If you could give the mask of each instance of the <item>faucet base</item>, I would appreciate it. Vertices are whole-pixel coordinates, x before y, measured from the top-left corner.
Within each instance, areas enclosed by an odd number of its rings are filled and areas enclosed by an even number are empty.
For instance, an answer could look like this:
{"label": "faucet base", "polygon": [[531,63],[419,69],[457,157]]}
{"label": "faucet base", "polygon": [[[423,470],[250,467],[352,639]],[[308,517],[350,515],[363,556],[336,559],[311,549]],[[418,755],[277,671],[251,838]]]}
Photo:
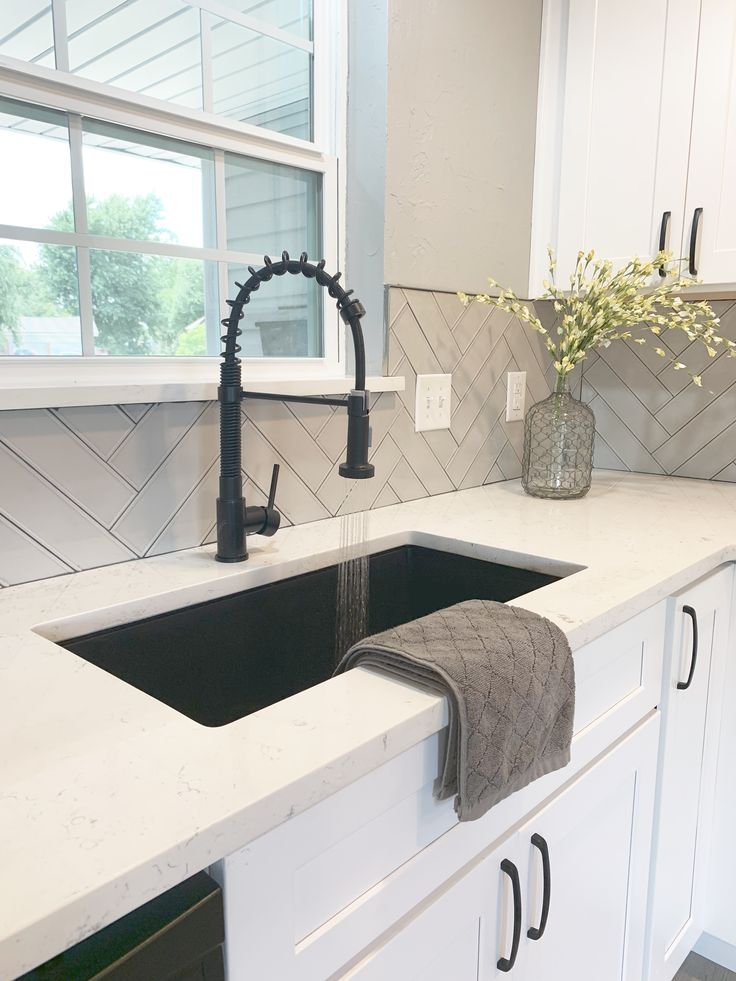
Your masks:
{"label": "faucet base", "polygon": [[365,479],[372,478],[375,474],[375,468],[373,464],[369,463],[352,464],[344,462],[339,465],[339,475],[344,478],[353,479]]}

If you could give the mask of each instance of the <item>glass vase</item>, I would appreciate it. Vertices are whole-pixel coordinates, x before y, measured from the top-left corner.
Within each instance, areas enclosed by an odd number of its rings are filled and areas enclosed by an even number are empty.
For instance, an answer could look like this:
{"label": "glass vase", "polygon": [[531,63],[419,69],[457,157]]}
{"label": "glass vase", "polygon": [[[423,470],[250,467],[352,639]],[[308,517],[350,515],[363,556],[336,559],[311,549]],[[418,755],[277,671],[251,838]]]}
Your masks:
{"label": "glass vase", "polygon": [[559,377],[554,393],[532,406],[526,415],[522,475],[522,486],[527,493],[533,496],[552,499],[573,499],[582,497],[590,490],[595,429],[595,419],[592,409],[571,395],[566,377]]}

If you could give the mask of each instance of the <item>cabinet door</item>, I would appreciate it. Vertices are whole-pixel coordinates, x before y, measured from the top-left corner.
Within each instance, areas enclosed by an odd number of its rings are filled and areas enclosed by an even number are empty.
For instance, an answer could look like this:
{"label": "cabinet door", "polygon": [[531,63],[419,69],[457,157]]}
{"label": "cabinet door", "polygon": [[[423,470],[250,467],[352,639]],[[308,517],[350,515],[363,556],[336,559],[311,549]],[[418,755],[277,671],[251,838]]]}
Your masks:
{"label": "cabinet door", "polygon": [[696,209],[702,208],[695,253],[698,278],[709,284],[733,284],[736,280],[736,3],[732,0],[702,0],[702,9],[691,141],[683,254],[689,254],[692,225]]}
{"label": "cabinet door", "polygon": [[[712,937],[736,950],[736,910],[734,906],[734,884],[736,880],[736,851],[733,844],[734,815],[736,811],[736,766],[734,762],[734,748],[736,744],[736,603],[736,591],[732,590],[731,613],[729,618],[724,610],[718,617],[714,644],[711,692],[722,692],[723,697],[719,712],[713,711],[714,707],[710,699],[706,736],[711,745],[706,744],[706,760],[715,761],[716,769],[714,784],[713,819],[704,889],[705,898],[704,931]],[[733,970],[734,962],[727,965]]]}
{"label": "cabinet door", "polygon": [[566,284],[579,249],[592,249],[621,266],[632,256],[651,257],[658,249],[663,213],[670,212],[664,244],[678,255],[682,235],[696,52],[699,2],[686,0],[571,0],[567,3],[553,2],[567,17],[567,35],[561,84],[565,87],[560,122],[559,207],[555,239],[558,253],[558,282]]}
{"label": "cabinet door", "polygon": [[498,971],[498,960],[511,954],[515,918],[513,888],[510,875],[501,868],[501,861],[511,861],[519,876],[519,898],[522,886],[518,863],[518,835],[512,835],[503,845],[427,900],[423,907],[398,925],[394,934],[338,977],[343,981],[446,981],[489,981],[506,977],[508,972]]}
{"label": "cabinet door", "polygon": [[[655,713],[531,820],[518,833],[526,867],[523,967],[525,981],[547,981],[554,978],[576,981],[642,981],[644,959],[644,926],[649,868],[660,713]],[[530,939],[527,932],[541,926],[546,879],[549,890],[549,914],[541,938]],[[545,875],[543,850],[548,849],[549,875]]]}
{"label": "cabinet door", "polygon": [[706,719],[710,704],[721,695],[710,683],[714,649],[718,646],[729,614],[732,573],[730,568],[722,570],[676,596],[671,602],[668,642],[669,657],[666,666],[662,704],[663,728],[659,768],[657,814],[655,824],[653,883],[651,895],[651,980],[667,981],[674,975],[702,930],[704,899],[702,884],[703,862],[707,847],[712,761],[705,752]]}

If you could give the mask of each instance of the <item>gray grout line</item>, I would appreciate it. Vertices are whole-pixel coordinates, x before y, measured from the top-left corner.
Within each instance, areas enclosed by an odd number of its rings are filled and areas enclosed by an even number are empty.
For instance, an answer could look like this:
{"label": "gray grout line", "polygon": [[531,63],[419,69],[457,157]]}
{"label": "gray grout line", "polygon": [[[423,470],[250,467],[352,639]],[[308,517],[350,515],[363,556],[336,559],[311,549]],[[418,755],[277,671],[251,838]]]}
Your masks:
{"label": "gray grout line", "polygon": [[[52,480],[21,454],[17,452],[5,439],[0,438],[0,445],[4,446],[14,457],[30,470],[41,480],[55,491],[67,503],[74,506],[90,520],[107,534],[114,538],[119,544],[123,544],[128,550],[135,553],[135,551],[131,546],[117,538],[111,527],[107,527],[101,520],[87,510],[87,507],[62,489]],[[27,532],[28,536],[42,544],[42,539],[36,539],[34,535]],[[123,510],[127,509],[137,498],[133,498]],[[12,520],[4,510],[2,515],[8,520]],[[44,542],[42,546],[53,552]],[[120,519],[120,514],[115,518],[115,522]],[[69,564],[69,560],[62,560]],[[77,570],[81,572],[81,567]]]}
{"label": "gray grout line", "polygon": [[[465,436],[448,462],[448,467],[462,447],[467,437],[471,432],[476,421],[492,398],[498,386],[504,380],[501,376],[489,393]],[[487,439],[500,423],[500,420],[505,411],[505,408],[496,418],[487,437],[483,441],[480,448],[457,481],[457,486],[459,487],[477,458],[478,454],[485,443]],[[508,441],[508,437],[504,434],[504,438]]]}
{"label": "gray grout line", "polygon": [[403,302],[394,316],[388,323],[388,329],[391,330],[406,306],[409,304],[402,289],[402,298]]}
{"label": "gray grout line", "polygon": [[491,389],[486,398],[473,418],[465,434],[460,441],[457,448],[448,461],[447,465],[449,465],[455,457],[473,428],[475,424],[487,405],[498,385],[503,383],[503,377],[507,370],[512,358],[510,357],[506,362],[495,385]]}
{"label": "gray grout line", "polygon": [[[132,416],[129,413],[126,409],[123,404],[116,405],[133,424],[134,428],[146,417],[156,403],[149,403],[141,416],[136,419]],[[122,445],[122,443],[130,434],[128,432],[119,445]],[[144,403],[128,403],[131,404],[146,404]]]}
{"label": "gray grout line", "polygon": [[123,436],[107,457],[101,456],[90,443],[89,443],[72,427],[58,413],[58,409],[52,409],[51,411],[59,423],[66,428],[71,435],[87,449],[94,454],[98,460],[109,467],[113,474],[126,485],[132,491],[134,495],[138,493],[138,489],[123,475],[109,462],[109,458],[128,435],[133,432],[135,427]]}
{"label": "gray grout line", "polygon": [[664,467],[662,467],[653,455],[633,432],[623,419],[618,415],[610,404],[602,394],[596,390],[596,395],[616,417],[622,426],[629,432],[631,436],[642,449],[647,456],[660,466],[660,471],[642,471],[640,472],[651,473],[658,475],[667,474]]}
{"label": "gray grout line", "polygon": [[4,510],[1,513],[4,520],[27,538],[32,541],[62,564],[67,567],[68,572],[59,574],[67,574],[76,571],[81,571],[81,568],[70,562],[70,560],[64,558],[43,540],[37,537],[7,514]]}
{"label": "gray grout line", "polygon": [[[719,438],[730,428],[734,425],[734,420],[730,424],[710,438],[708,441],[698,446],[696,450],[686,459],[675,467],[671,473],[674,474],[683,467],[691,460],[710,445],[715,440]],[[702,479],[712,479],[713,474],[711,477],[706,477]]]}
{"label": "gray grout line", "polygon": [[[595,437],[596,439],[601,441],[608,449],[619,461],[625,472],[633,472],[627,466],[616,451],[600,432],[596,428]],[[599,398],[601,396],[595,396]]]}
{"label": "gray grout line", "polygon": [[291,473],[295,476],[308,492],[323,507],[329,512],[329,508],[319,499],[318,492],[330,475],[334,466],[332,463],[327,473],[319,485],[316,491],[312,490],[300,475],[296,469],[289,464],[283,454],[273,443],[268,437],[258,426],[252,418],[248,417],[248,423],[254,426],[263,439],[269,444],[274,452],[284,463]]}
{"label": "gray grout line", "polygon": [[[116,519],[116,524],[123,516],[135,503],[138,497],[144,490],[160,470],[164,464],[186,436],[196,426],[211,403],[208,401],[203,403],[203,407],[192,422],[172,445],[143,483],[140,488],[136,490],[136,495]],[[111,462],[110,465],[116,473],[120,473]],[[136,430],[131,430],[129,436]]]}
{"label": "gray grout line", "polygon": [[214,468],[218,466],[219,457],[205,471],[189,492],[175,509],[157,532],[152,540],[143,552],[144,557],[148,555],[150,551],[168,528],[185,505]]}
{"label": "gray grout line", "polygon": [[[677,436],[685,427],[695,420],[705,411],[722,398],[732,392],[736,389],[736,380],[731,385],[713,398],[709,402],[705,404],[693,415],[688,418],[684,423],[671,433],[669,439],[661,446],[664,446]],[[682,394],[687,390],[687,386],[682,392],[677,394]],[[660,445],[657,449],[661,449]]]}

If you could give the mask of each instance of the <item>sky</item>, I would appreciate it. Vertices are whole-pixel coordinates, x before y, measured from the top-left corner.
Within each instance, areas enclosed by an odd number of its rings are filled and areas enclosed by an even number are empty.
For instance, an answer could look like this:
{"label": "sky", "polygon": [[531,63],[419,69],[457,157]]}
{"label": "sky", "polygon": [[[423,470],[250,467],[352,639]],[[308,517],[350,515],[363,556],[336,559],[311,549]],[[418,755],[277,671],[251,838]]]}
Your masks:
{"label": "sky", "polygon": [[[180,244],[202,246],[201,176],[199,168],[152,160],[129,153],[85,145],[84,152],[85,193],[101,199],[117,192],[130,197],[156,192],[164,203],[162,225],[173,233]],[[71,199],[71,186],[68,143],[62,140],[0,129],[0,166],[3,176],[0,186],[0,224],[45,227],[53,214],[66,207]],[[25,259],[30,262],[36,254],[36,246],[15,242]]]}

